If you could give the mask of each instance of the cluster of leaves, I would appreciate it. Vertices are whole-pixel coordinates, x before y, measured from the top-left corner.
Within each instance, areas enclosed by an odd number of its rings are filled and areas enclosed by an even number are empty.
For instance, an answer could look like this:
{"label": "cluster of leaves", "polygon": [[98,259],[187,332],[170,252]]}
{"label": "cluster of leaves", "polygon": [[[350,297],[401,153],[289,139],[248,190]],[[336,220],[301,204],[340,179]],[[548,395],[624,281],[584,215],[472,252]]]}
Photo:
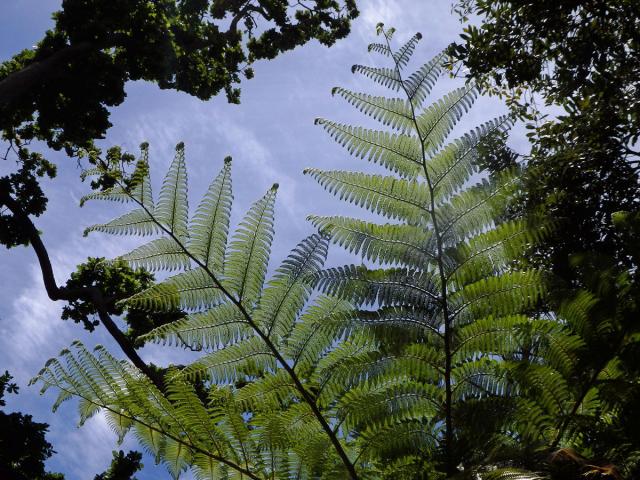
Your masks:
{"label": "cluster of leaves", "polygon": [[[155,281],[153,274],[142,268],[132,268],[125,260],[107,261],[103,258],[90,258],[84,263],[79,265],[66,284],[66,289],[74,289],[86,287],[99,287],[105,299],[108,314],[114,316],[121,316],[129,328],[125,333],[135,347],[140,347],[144,344],[139,338],[154,328],[176,320],[184,316],[184,312],[177,310],[169,310],[158,313],[150,313],[143,310],[132,308],[125,309],[120,302],[150,287]],[[77,323],[82,323],[85,329],[93,331],[99,323],[96,305],[89,300],[80,298],[69,301],[63,308],[62,320],[70,319]]]}
{"label": "cluster of leaves", "polygon": [[[9,479],[24,480],[64,480],[62,475],[45,471],[44,463],[54,452],[52,447],[45,437],[48,428],[47,424],[34,422],[32,416],[17,412],[11,413],[0,411],[0,477]],[[6,371],[0,378],[0,407],[5,407],[4,393],[18,394],[18,387],[15,383],[11,383],[12,376]]]}
{"label": "cluster of leaves", "polygon": [[121,450],[117,452],[115,451],[112,452],[113,458],[110,467],[104,472],[95,476],[93,480],[136,480],[135,473],[143,468],[143,464],[141,463],[142,457],[141,452],[131,451],[126,454]]}
{"label": "cluster of leaves", "polygon": [[[308,169],[307,173],[331,192],[395,223],[386,223],[336,216],[310,218],[320,231],[301,242],[267,281],[277,184],[251,207],[230,239],[231,162],[228,158],[193,214],[189,215],[184,147],[180,143],[156,201],[152,195],[146,144],[131,176],[123,173],[118,162],[100,162],[88,173],[115,179],[112,185],[85,198],[133,203],[135,208],[112,221],[86,229],[111,234],[153,235],[157,237],[118,259],[134,268],[179,273],[115,303],[116,308],[163,314],[179,311],[185,314],[142,335],[141,340],[203,352],[192,364],[167,370],[161,387],[99,346],[92,352],[77,342],[48,363],[34,380],[61,392],[54,406],[73,396],[80,397],[81,423],[102,409],[121,439],[129,430],[175,477],[190,467],[198,478],[484,478],[539,478],[515,467],[539,467],[558,446],[581,448],[588,456],[590,441],[602,433],[591,428],[603,413],[629,435],[635,430],[623,422],[633,413],[611,393],[613,385],[633,397],[638,384],[628,380],[628,363],[620,362],[620,355],[603,355],[597,371],[584,369],[591,344],[620,321],[604,315],[599,325],[591,320],[599,300],[584,292],[547,315],[535,310],[546,290],[541,272],[512,261],[553,231],[549,224],[509,218],[508,202],[522,188],[512,156],[490,153],[512,121],[507,117],[494,119],[452,141],[449,134],[477,96],[477,87],[468,84],[426,107],[424,102],[445,64],[442,54],[405,77],[404,71],[421,36],[417,34],[398,50],[391,49],[392,30],[378,29],[385,42],[372,44],[369,49],[392,59],[392,68],[355,65],[353,69],[403,96],[390,98],[336,88],[333,92],[389,128],[379,131],[321,119],[316,122],[353,154],[391,170],[390,175]],[[608,467],[587,461],[567,448],[548,467],[596,474]],[[322,270],[330,241],[362,256],[362,264]],[[637,226],[633,216],[619,215],[618,223],[632,232]],[[628,357],[638,352],[632,341]]]}

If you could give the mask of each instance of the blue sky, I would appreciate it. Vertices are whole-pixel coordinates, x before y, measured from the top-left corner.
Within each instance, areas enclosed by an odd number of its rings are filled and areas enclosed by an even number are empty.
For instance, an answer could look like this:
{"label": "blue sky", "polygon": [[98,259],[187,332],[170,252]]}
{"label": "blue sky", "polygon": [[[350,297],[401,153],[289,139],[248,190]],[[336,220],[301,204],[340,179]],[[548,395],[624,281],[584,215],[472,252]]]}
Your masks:
{"label": "blue sky", "polygon": [[[429,59],[457,37],[462,27],[451,13],[451,0],[360,0],[361,13],[349,37],[329,49],[313,43],[265,63],[255,64],[256,78],[243,84],[242,105],[228,105],[222,96],[206,103],[174,91],[161,91],[154,85],[142,82],[127,84],[127,102],[113,110],[110,129],[102,146],[120,145],[134,152],[143,140],[151,143],[152,176],[157,185],[172,158],[175,143],[185,141],[193,205],[221,166],[226,154],[234,157],[235,216],[239,215],[276,181],[280,184],[277,203],[276,236],[271,265],[277,264],[298,241],[313,230],[305,218],[309,214],[344,213],[347,209],[301,173],[308,165],[325,169],[364,169],[361,161],[352,158],[312,122],[318,116],[353,124],[364,124],[368,122],[344,101],[330,97],[331,87],[338,85],[370,93],[377,90],[364,78],[351,75],[351,64],[382,64],[383,58],[367,54],[366,45],[375,39],[375,24],[380,21],[398,29],[397,41],[405,40],[418,31],[425,35],[414,56],[415,67]],[[28,247],[0,251],[0,370],[9,369],[21,386],[20,395],[8,397],[8,409],[32,413],[37,421],[50,423],[49,439],[58,453],[47,463],[51,470],[64,472],[68,480],[88,480],[108,466],[116,440],[100,414],[78,429],[74,400],[65,403],[55,415],[49,411],[54,395],[39,396],[37,388],[25,385],[47,360],[78,338],[90,347],[99,343],[119,352],[101,328],[89,335],[79,325],[59,320],[62,302],[51,302],[46,296],[34,254]],[[78,199],[88,192],[88,186],[80,182],[77,163],[56,153],[45,153],[60,166],[58,178],[43,183],[50,202],[46,214],[36,220],[52,260],[59,285],[64,282],[74,267],[88,256],[114,257],[139,244],[136,239],[92,235],[83,239],[82,231],[87,225],[107,221],[119,212],[110,205],[92,204],[79,208]],[[0,60],[6,60],[23,48],[30,48],[51,24],[50,16],[59,6],[59,0],[15,0],[3,3],[0,36]],[[496,99],[480,99],[456,131],[463,131],[507,111]],[[140,352],[145,360],[162,364],[179,359],[182,353],[151,346]],[[169,478],[169,474],[146,455],[140,480]],[[434,92],[434,97],[460,85],[462,81],[443,78]],[[511,144],[521,152],[526,145],[521,129],[515,129]],[[333,247],[329,261],[333,266],[349,260],[339,249]],[[135,440],[129,437],[122,448],[136,448]],[[0,176],[14,165],[0,163]]]}

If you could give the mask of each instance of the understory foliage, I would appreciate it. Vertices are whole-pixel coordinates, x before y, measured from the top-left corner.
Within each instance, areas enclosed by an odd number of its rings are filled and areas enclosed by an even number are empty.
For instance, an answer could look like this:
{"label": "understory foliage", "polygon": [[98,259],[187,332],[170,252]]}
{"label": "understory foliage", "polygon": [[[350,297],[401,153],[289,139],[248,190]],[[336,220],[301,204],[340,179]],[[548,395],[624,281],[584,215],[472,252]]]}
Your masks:
{"label": "understory foliage", "polygon": [[[421,37],[418,33],[396,51],[390,46],[394,31],[378,27],[383,40],[368,47],[391,61],[391,67],[353,66],[353,70],[400,95],[389,98],[337,88],[332,92],[384,125],[382,131],[320,119],[316,122],[352,154],[377,164],[390,172],[374,173],[309,169],[305,172],[332,193],[371,212],[364,219],[339,216],[310,217],[319,232],[302,240],[268,279],[267,273],[273,236],[277,184],[252,205],[232,234],[230,220],[232,206],[231,161],[228,157],[193,213],[189,214],[184,146],[180,143],[156,199],[152,194],[146,143],[133,173],[124,176],[117,161],[102,160],[89,174],[111,175],[116,184],[83,199],[133,203],[134,209],[107,223],[88,227],[87,232],[153,237],[115,261],[169,276],[117,304],[121,312],[182,313],[140,337],[139,341],[192,350],[196,359],[187,365],[170,366],[160,385],[100,346],[91,351],[77,342],[47,364],[33,381],[60,392],[54,408],[71,397],[78,397],[81,423],[101,410],[121,439],[131,430],[145,448],[166,465],[174,478],[190,468],[198,479],[351,479],[481,478],[485,480],[543,478],[518,468],[539,469],[554,448],[586,446],[589,440],[575,426],[610,409],[614,403],[599,393],[598,380],[618,381],[624,373],[615,360],[604,364],[587,388],[576,388],[585,348],[599,333],[586,319],[598,300],[586,293],[577,296],[552,315],[531,315],[545,291],[542,272],[517,268],[514,259],[546,234],[549,224],[505,217],[512,194],[520,187],[517,168],[485,172],[484,141],[509,129],[510,117],[495,118],[451,140],[454,128],[477,97],[476,86],[468,84],[429,104],[425,102],[443,67],[444,55],[439,55],[410,74],[404,72]],[[361,264],[324,269],[328,246],[332,242],[361,257]],[[562,456],[572,468],[597,468],[566,448]]]}

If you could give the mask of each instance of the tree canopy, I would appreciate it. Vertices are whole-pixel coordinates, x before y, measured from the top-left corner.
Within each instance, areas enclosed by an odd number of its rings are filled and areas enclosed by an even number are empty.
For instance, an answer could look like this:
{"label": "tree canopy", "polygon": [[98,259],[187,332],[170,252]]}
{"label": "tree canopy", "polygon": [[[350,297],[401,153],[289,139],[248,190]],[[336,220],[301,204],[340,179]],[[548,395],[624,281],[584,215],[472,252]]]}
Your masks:
{"label": "tree canopy", "polygon": [[[55,175],[55,166],[41,154],[28,151],[28,144],[33,140],[45,141],[54,150],[64,149],[69,155],[76,155],[80,149],[93,149],[93,140],[103,138],[109,127],[109,108],[119,105],[125,100],[125,83],[134,80],[143,80],[156,83],[160,88],[180,90],[206,101],[223,90],[230,102],[239,103],[241,77],[252,78],[251,64],[262,59],[269,59],[314,39],[329,46],[349,33],[350,21],[358,15],[354,0],[312,0],[291,5],[285,0],[251,0],[242,2],[218,0],[64,0],[60,11],[54,14],[54,26],[33,49],[26,49],[0,65],[0,129],[19,165],[17,171],[0,179],[2,191],[11,195],[28,215],[39,215],[45,210],[47,201],[38,184],[38,177]],[[1,241],[8,246],[28,243],[27,233],[5,213],[0,215]]]}

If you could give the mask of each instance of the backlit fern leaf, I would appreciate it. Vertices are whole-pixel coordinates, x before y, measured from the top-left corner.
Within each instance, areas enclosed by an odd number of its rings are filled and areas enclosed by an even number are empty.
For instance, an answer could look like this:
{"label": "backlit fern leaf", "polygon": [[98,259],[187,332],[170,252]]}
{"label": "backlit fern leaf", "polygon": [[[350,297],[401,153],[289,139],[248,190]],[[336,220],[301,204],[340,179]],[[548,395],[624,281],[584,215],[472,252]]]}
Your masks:
{"label": "backlit fern leaf", "polygon": [[107,223],[94,225],[86,228],[84,232],[85,236],[91,232],[99,232],[117,235],[140,235],[142,236],[155,234],[159,232],[160,228],[145,209],[140,208],[127,213]]}
{"label": "backlit fern leaf", "polygon": [[386,125],[398,130],[402,133],[408,132],[412,125],[412,115],[407,101],[399,98],[395,98],[389,99],[385,97],[373,96],[363,93],[357,93],[336,86],[332,91],[333,95],[338,95],[342,97],[359,110]]}
{"label": "backlit fern leaf", "polygon": [[[402,133],[378,132],[325,120],[317,122],[355,157],[381,163],[397,175],[383,177],[357,172],[306,170],[321,186],[343,200],[354,203],[374,213],[398,221],[398,225],[336,216],[310,218],[313,224],[340,246],[375,265],[349,265],[328,269],[317,275],[317,287],[324,293],[340,297],[360,308],[342,321],[342,326],[332,332],[346,339],[317,364],[316,381],[329,391],[321,397],[326,403],[333,394],[345,405],[341,416],[352,415],[346,424],[358,438],[358,445],[374,454],[396,455],[385,460],[401,462],[413,456],[442,450],[447,473],[452,474],[463,459],[455,460],[457,436],[467,425],[456,425],[455,413],[469,402],[498,398],[510,400],[522,392],[504,359],[516,358],[535,341],[537,361],[558,365],[571,363],[569,351],[576,346],[542,323],[533,322],[523,313],[538,303],[544,292],[540,272],[513,270],[511,259],[543,236],[525,222],[503,222],[500,217],[517,187],[516,171],[484,175],[477,148],[488,135],[506,130],[512,123],[508,116],[496,118],[447,144],[451,132],[477,99],[478,89],[471,84],[457,89],[424,108],[423,104],[442,69],[445,57],[442,53],[405,79],[403,72],[420,37],[419,33],[396,52],[391,48],[389,33],[380,27],[392,60],[392,68],[357,66],[352,70],[403,94],[403,99],[376,97],[333,89],[361,111]],[[374,152],[398,152],[398,138],[412,149],[402,151],[402,170],[379,161]],[[384,448],[375,435],[383,435],[385,440],[398,431],[397,447]],[[346,383],[330,383],[332,372],[337,381],[341,376]]]}
{"label": "backlit fern leaf", "polygon": [[150,287],[126,300],[125,304],[138,308],[150,311],[160,312],[181,309],[193,311],[211,307],[217,305],[224,297],[218,286],[203,268],[196,268],[191,270],[178,274]]}
{"label": "backlit fern leaf", "polygon": [[274,205],[277,188],[275,184],[266,195],[252,206],[241,223],[228,248],[224,269],[225,275],[228,279],[228,285],[241,301],[248,305],[252,305],[257,299],[262,289],[268,263],[273,233]]}
{"label": "backlit fern leaf", "polygon": [[256,322],[261,326],[268,336],[274,335],[281,338],[287,338],[299,314],[310,296],[313,277],[324,264],[327,254],[328,240],[322,236],[315,234],[302,241],[288,256],[264,289],[259,305],[255,313]]}
{"label": "backlit fern leaf", "polygon": [[127,261],[133,268],[143,268],[150,271],[159,271],[163,270],[170,271],[188,269],[191,264],[190,259],[181,247],[177,244],[173,238],[164,237],[152,241],[144,245],[121,257],[121,259]]}
{"label": "backlit fern leaf", "polygon": [[406,43],[395,52],[392,53],[395,63],[401,68],[405,67],[411,58],[419,41],[422,39],[422,34],[418,32],[411,37]]}
{"label": "backlit fern leaf", "polygon": [[176,154],[163,182],[154,214],[160,223],[179,239],[183,240],[187,238],[188,207],[187,190],[187,181],[186,166],[184,156],[184,144],[179,144],[176,148]]}
{"label": "backlit fern leaf", "polygon": [[308,169],[304,171],[329,191],[340,198],[381,215],[391,218],[396,218],[404,220],[411,224],[419,224],[425,210],[424,204],[429,200],[429,194],[422,184],[415,181],[380,175],[371,175],[341,171],[322,171],[314,169]]}
{"label": "backlit fern leaf", "polygon": [[395,70],[390,68],[383,68],[371,67],[360,65],[354,65],[352,68],[352,72],[361,74],[386,87],[396,91],[400,90],[402,87],[402,80]]}
{"label": "backlit fern leaf", "polygon": [[316,124],[320,125],[340,144],[352,154],[361,158],[365,158],[374,163],[378,163],[388,169],[405,177],[414,178],[420,171],[420,144],[415,138],[411,136],[367,129],[360,127],[353,127],[321,119],[316,119]]}
{"label": "backlit fern leaf", "polygon": [[178,346],[187,346],[193,349],[214,349],[223,347],[228,344],[237,342],[249,336],[252,331],[245,318],[234,304],[227,303],[207,309],[205,312],[188,315],[183,319],[158,327],[140,338],[146,341]]}
{"label": "backlit fern leaf", "polygon": [[197,209],[191,221],[189,250],[206,265],[210,267],[212,271],[221,273],[228,233],[232,202],[231,173],[231,158],[227,156],[223,169],[212,183]]}
{"label": "backlit fern leaf", "polygon": [[308,218],[315,227],[331,236],[333,242],[341,246],[351,253],[357,254],[371,261],[387,264],[398,264],[417,269],[426,268],[433,263],[435,256],[435,247],[432,233],[416,226],[403,224],[387,224],[381,225],[352,218],[335,216],[329,217],[310,216]]}

